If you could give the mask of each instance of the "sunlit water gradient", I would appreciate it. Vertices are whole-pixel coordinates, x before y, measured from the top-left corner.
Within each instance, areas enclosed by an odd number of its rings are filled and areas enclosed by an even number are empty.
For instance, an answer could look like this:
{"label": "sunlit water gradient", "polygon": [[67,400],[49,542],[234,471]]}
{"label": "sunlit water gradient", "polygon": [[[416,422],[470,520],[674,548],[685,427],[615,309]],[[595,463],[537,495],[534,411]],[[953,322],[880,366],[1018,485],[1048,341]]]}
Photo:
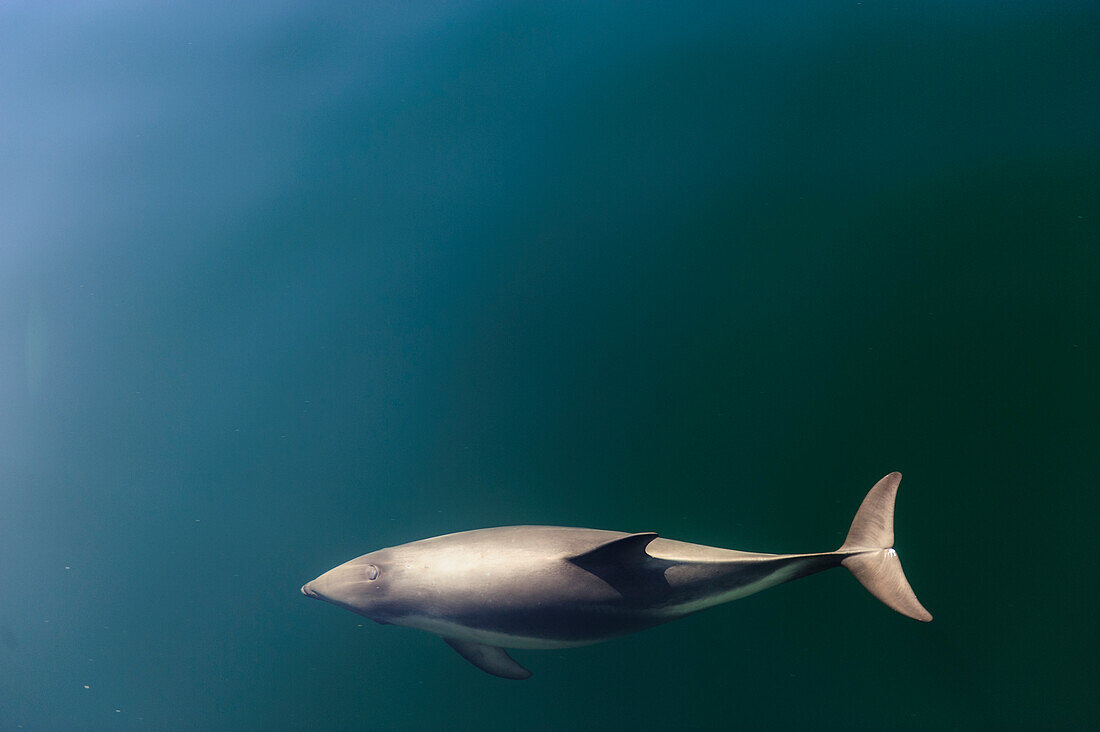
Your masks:
{"label": "sunlit water gradient", "polygon": [[[738,4],[292,3],[5,3],[0,10],[0,704],[2,729],[867,729],[1080,728],[1098,724],[1093,643],[1100,284],[1100,8],[1094,3],[797,3],[751,9]],[[838,546],[865,490],[891,469],[903,471],[896,544],[912,584],[937,620],[926,626],[890,613],[841,571],[817,576],[641,634],[586,649],[515,653],[535,676],[518,684],[480,674],[433,636],[374,624],[300,596],[299,585],[344,560],[386,545],[463,529],[531,522],[657,532],[671,538],[756,551],[818,551]]]}

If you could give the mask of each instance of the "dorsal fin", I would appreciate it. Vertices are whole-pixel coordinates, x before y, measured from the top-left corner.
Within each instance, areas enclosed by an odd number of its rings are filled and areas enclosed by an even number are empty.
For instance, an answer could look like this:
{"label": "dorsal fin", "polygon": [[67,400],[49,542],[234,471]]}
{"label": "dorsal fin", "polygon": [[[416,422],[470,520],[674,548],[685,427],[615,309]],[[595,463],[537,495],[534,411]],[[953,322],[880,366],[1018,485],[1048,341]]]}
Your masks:
{"label": "dorsal fin", "polygon": [[600,564],[623,565],[638,563],[650,558],[645,549],[659,535],[654,532],[641,532],[610,540],[588,551],[568,557],[567,561],[586,569],[592,566]]}

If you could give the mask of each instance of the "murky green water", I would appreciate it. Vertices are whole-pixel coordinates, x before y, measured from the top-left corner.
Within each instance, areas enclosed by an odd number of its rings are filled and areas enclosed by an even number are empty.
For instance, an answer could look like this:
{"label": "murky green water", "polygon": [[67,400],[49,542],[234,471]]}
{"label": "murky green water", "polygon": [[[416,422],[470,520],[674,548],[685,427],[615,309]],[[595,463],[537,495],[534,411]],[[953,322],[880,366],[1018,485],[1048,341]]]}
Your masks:
{"label": "murky green water", "polygon": [[[1093,612],[1100,300],[1100,16],[1094,3],[800,4],[759,10],[726,5],[320,4],[110,3],[0,8],[0,660],[0,727],[7,729],[1028,729],[1096,726]],[[834,549],[867,488],[889,470],[903,471],[895,542],[917,594],[937,618],[928,626],[892,614],[842,572],[828,572],[634,636],[577,650],[515,652],[535,677],[515,684],[483,675],[430,635],[375,624],[300,596],[298,586],[335,564],[382,546],[463,529],[528,522],[633,530],[731,548],[778,552]]]}

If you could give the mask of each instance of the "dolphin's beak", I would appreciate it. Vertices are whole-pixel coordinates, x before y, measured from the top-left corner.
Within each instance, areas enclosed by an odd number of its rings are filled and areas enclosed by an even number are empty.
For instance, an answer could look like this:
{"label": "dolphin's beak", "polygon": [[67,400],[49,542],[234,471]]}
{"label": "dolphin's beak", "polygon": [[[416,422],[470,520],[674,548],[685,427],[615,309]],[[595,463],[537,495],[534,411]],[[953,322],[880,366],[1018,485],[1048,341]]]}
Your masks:
{"label": "dolphin's beak", "polygon": [[311,583],[307,583],[301,587],[301,593],[306,596],[311,597],[317,597],[316,593],[310,586]]}

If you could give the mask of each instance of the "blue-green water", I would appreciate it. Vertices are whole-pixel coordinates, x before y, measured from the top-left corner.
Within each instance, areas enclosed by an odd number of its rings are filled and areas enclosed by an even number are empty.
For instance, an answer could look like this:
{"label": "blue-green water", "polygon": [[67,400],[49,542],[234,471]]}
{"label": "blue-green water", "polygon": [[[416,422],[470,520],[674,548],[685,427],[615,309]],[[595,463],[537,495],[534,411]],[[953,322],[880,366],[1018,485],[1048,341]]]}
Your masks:
{"label": "blue-green water", "polygon": [[[1097,724],[1094,620],[1100,333],[1100,11],[1095,3],[951,3],[639,4],[15,3],[0,7],[0,729],[864,729],[1081,728]],[[298,594],[301,583],[351,557],[394,543],[470,528],[531,522],[657,532],[672,538],[756,551],[818,551],[838,546],[866,489],[893,469],[904,471],[895,543],[933,624],[914,623],[882,607],[842,571],[822,574],[634,636],[587,648],[515,653],[536,675],[521,684],[484,676],[431,635],[371,623]]]}

